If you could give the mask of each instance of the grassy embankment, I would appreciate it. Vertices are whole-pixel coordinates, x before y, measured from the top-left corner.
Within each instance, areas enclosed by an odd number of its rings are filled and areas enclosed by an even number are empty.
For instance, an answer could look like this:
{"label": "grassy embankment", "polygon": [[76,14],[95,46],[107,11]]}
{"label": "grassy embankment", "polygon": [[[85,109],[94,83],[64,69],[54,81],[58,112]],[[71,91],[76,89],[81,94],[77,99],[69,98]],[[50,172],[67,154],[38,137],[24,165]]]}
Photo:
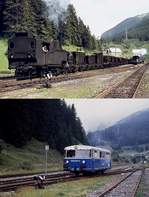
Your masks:
{"label": "grassy embankment", "polygon": [[[32,140],[29,144],[20,149],[21,148],[15,148],[14,146],[7,144],[3,142],[0,142],[0,175],[5,174],[14,174],[23,173],[44,172],[45,168],[45,152],[44,147],[45,149],[45,144],[37,141],[36,140]],[[63,156],[55,150],[50,150],[48,154],[48,171],[62,170],[63,166]]]}
{"label": "grassy embankment", "polygon": [[6,52],[7,54],[7,47],[8,43],[7,45],[7,39],[4,39],[0,38],[0,74],[8,74],[12,72],[9,70],[8,69],[8,62]]}
{"label": "grassy embankment", "polygon": [[32,188],[27,188],[21,191],[18,191],[14,197],[53,197],[82,197],[87,195],[85,194],[95,191],[101,187],[104,186],[105,183],[111,180],[112,177],[110,176],[108,177],[91,178],[87,178],[80,180],[70,182],[62,183],[57,184],[49,186],[47,189],[43,190],[36,190]]}
{"label": "grassy embankment", "polygon": [[83,47],[79,47],[72,45],[68,45],[70,46],[66,45],[62,47],[64,48],[63,49],[67,51],[75,51],[82,52],[88,55],[90,55],[97,52],[101,52],[100,51],[94,50],[84,49]]}
{"label": "grassy embankment", "polygon": [[148,192],[148,185],[146,181],[145,180],[144,176],[142,176],[140,185],[139,186],[138,191],[136,197],[143,197],[145,193],[147,196]]}

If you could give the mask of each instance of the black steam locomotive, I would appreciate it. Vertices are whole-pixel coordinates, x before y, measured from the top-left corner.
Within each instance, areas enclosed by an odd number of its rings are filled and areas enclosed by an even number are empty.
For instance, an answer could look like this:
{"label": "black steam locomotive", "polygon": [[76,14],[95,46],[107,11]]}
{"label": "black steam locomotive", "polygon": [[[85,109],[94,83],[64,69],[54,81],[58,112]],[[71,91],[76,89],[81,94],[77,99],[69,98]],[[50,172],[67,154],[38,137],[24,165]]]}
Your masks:
{"label": "black steam locomotive", "polygon": [[58,41],[46,42],[40,39],[38,39],[28,33],[24,32],[16,32],[13,36],[8,43],[8,51],[9,69],[15,69],[15,74],[16,78],[21,78],[26,76],[30,77],[37,76],[42,76],[46,74],[59,75],[59,74],[72,73],[79,71],[89,70],[94,69],[102,68],[125,64],[129,63],[129,60],[125,58],[114,57],[110,56],[105,56],[101,53],[97,53],[92,55],[86,55],[82,52],[68,52],[62,49]]}

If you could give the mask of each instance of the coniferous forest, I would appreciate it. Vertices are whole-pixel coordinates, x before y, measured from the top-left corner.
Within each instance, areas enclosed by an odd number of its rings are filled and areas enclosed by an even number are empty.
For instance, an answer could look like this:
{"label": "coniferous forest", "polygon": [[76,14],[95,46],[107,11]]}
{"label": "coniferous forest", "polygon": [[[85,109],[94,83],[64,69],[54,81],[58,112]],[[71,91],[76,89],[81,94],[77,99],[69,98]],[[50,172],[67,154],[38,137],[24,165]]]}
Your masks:
{"label": "coniferous forest", "polygon": [[0,100],[0,114],[4,114],[1,116],[0,133],[0,139],[2,139],[8,143],[15,145],[17,147],[22,147],[33,138],[34,138],[42,142],[45,142],[49,144],[50,148],[55,149],[63,153],[64,147],[75,144],[88,144],[85,132],[83,128],[80,120],[77,116],[74,106],[67,106],[63,100]]}
{"label": "coniferous forest", "polygon": [[[37,36],[46,40],[49,41],[53,39],[59,40],[61,44],[66,45],[74,45],[88,49],[96,49],[100,48],[99,42],[91,32],[88,26],[86,26],[82,20],[77,15],[75,9],[72,5],[68,5],[67,9],[61,8],[58,2],[53,0],[50,4],[43,0],[4,0],[0,2],[0,35],[3,36],[9,35],[14,32],[19,31],[27,31],[31,32],[35,36]],[[56,9],[60,9],[55,19],[52,14],[57,11]]]}

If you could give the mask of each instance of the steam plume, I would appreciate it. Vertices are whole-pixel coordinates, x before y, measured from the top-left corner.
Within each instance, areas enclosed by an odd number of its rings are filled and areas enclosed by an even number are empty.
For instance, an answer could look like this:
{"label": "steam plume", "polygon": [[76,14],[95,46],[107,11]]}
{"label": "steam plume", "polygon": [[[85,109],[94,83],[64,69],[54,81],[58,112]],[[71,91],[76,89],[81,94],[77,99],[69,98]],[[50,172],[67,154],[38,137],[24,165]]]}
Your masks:
{"label": "steam plume", "polygon": [[67,8],[67,7],[70,2],[70,0],[44,0],[46,1],[49,8],[49,15],[51,20],[53,20],[57,25],[58,19],[58,17],[63,13],[64,13]]}

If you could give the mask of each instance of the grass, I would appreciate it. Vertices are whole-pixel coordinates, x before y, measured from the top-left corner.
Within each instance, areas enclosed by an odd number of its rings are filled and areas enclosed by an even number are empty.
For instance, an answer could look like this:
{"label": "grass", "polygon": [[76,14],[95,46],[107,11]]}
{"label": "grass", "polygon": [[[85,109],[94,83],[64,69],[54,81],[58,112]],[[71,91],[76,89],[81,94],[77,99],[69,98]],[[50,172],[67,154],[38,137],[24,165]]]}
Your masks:
{"label": "grass", "polygon": [[148,191],[148,187],[145,183],[144,176],[141,178],[141,182],[138,189],[136,197],[143,197],[143,195],[144,197],[143,192]]}
{"label": "grass", "polygon": [[8,70],[8,62],[6,54],[7,50],[7,44],[8,46],[7,41],[8,43],[7,39],[4,39],[0,38],[0,73],[5,74],[10,73],[10,70]]}
{"label": "grass", "polygon": [[[45,149],[44,151],[45,144],[37,141],[36,140],[32,140],[29,144],[25,146],[21,149],[20,148],[16,148],[3,142],[0,143],[2,148],[2,150],[0,154],[0,175],[7,174],[13,174],[33,172],[43,172],[45,168]],[[62,170],[63,164],[63,156],[58,153],[58,152],[54,150],[50,150],[48,154],[48,169],[49,171]]]}
{"label": "grass", "polygon": [[82,47],[78,47],[74,45],[64,45],[63,48],[64,50],[73,52],[74,51],[82,52],[86,54],[86,55],[90,55],[96,52],[100,52],[102,51],[94,50],[85,49]]}
{"label": "grass", "polygon": [[86,194],[94,191],[98,189],[104,185],[107,182],[111,180],[111,177],[99,177],[97,178],[88,178],[76,181],[69,182],[56,184],[48,187],[47,189],[43,190],[36,190],[32,188],[27,188],[21,191],[18,191],[18,192],[14,197],[53,197],[81,197],[86,196]]}

